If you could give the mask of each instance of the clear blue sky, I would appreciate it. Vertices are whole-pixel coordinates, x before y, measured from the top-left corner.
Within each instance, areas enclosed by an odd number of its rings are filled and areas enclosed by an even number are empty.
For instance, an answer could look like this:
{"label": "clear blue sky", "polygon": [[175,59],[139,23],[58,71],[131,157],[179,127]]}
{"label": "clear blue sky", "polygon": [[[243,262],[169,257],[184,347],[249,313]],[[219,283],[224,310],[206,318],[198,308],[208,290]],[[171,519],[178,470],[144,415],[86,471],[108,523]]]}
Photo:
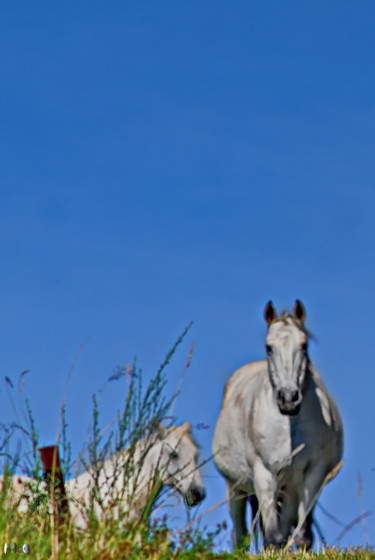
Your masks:
{"label": "clear blue sky", "polygon": [[[171,391],[176,385],[192,340],[197,349],[175,412],[180,420],[208,424],[209,430],[196,432],[207,458],[225,380],[239,365],[264,357],[265,326],[262,319],[264,303],[271,298],[279,309],[301,298],[307,307],[308,325],[317,338],[310,351],[342,413],[346,434],[345,467],[320,498],[323,505],[345,523],[367,509],[375,510],[375,492],[373,322],[375,307],[375,225],[375,75],[373,70],[375,9],[373,2],[226,2],[210,0],[206,2],[65,2],[61,6],[13,0],[0,5],[0,271],[1,293],[0,316],[1,422],[15,419],[4,380],[30,368],[26,388],[44,444],[53,443],[67,374],[80,346],[85,343],[70,382],[67,405],[71,439],[76,450],[81,446],[90,418],[91,394],[103,385],[115,366],[137,357],[146,374],[152,374],[187,322],[194,320],[193,329],[169,369]],[[120,407],[125,388],[120,384],[107,387],[101,399],[104,424]],[[201,511],[224,498],[224,483],[212,465],[206,468],[208,498]],[[317,516],[327,539],[333,544],[341,529],[319,512]],[[343,545],[365,543],[366,528],[358,524],[342,541]],[[223,507],[206,519],[209,529],[228,515]],[[357,472],[363,476],[364,506],[357,496]],[[368,534],[375,535],[375,514],[367,520]]]}

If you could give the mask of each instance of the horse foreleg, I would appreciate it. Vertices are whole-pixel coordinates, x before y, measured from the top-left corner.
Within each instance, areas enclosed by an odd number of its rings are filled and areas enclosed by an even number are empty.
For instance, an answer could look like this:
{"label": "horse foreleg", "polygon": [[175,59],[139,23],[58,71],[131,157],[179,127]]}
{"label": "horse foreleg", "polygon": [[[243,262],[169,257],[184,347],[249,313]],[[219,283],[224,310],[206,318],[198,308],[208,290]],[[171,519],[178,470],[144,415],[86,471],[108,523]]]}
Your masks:
{"label": "horse foreleg", "polygon": [[300,548],[305,548],[309,551],[311,549],[313,542],[312,521],[313,523],[312,510],[307,516],[301,528],[297,534],[295,538],[296,545]]}
{"label": "horse foreleg", "polygon": [[251,534],[254,534],[254,542],[256,551],[259,551],[259,538],[260,532],[264,536],[264,529],[262,520],[262,516],[260,515],[259,504],[258,500],[255,494],[249,495],[249,499],[252,515],[252,521]]}
{"label": "horse foreleg", "polygon": [[248,535],[248,530],[246,520],[246,506],[248,497],[243,495],[238,492],[234,491],[230,484],[227,484],[227,498],[229,501],[229,510],[233,525],[232,538],[234,547],[240,547],[244,545],[244,538]]}
{"label": "horse foreleg", "polygon": [[276,548],[281,548],[286,540],[287,534],[281,531],[277,507],[277,481],[271,472],[259,461],[254,466],[254,484],[256,495],[258,500],[263,524],[264,546],[273,546]]}
{"label": "horse foreleg", "polygon": [[312,547],[313,542],[312,521],[313,521],[312,516],[313,509],[322,489],[322,485],[324,478],[324,473],[316,469],[307,473],[304,480],[304,486],[302,494],[301,492],[298,510],[298,524],[293,534],[295,542],[298,546],[302,546],[308,549]]}

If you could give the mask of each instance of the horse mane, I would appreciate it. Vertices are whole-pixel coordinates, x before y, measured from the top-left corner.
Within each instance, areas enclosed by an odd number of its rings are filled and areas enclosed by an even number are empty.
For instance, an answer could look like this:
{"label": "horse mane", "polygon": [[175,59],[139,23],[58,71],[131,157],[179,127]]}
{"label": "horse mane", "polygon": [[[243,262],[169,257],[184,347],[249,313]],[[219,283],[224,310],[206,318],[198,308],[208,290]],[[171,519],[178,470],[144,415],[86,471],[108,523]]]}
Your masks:
{"label": "horse mane", "polygon": [[169,429],[172,430],[177,430],[182,431],[183,434],[187,436],[191,443],[199,450],[201,449],[201,446],[195,438],[192,432],[191,425],[186,429],[184,429],[183,426],[173,426]]}
{"label": "horse mane", "polygon": [[190,428],[189,430],[186,435],[187,435],[192,444],[199,450],[201,450],[201,446],[196,439],[193,434]]}
{"label": "horse mane", "polygon": [[306,328],[304,324],[297,320],[292,313],[287,310],[283,309],[281,313],[273,322],[282,322],[286,325],[288,324],[288,320],[291,320],[294,325],[298,328],[310,339],[314,339],[314,335]]}

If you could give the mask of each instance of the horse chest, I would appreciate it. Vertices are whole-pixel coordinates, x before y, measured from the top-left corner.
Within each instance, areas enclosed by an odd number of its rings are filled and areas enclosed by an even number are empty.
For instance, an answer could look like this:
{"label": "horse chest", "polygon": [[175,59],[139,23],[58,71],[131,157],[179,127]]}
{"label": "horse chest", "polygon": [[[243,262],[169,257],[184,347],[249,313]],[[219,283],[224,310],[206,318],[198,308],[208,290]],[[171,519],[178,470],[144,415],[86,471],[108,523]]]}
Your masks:
{"label": "horse chest", "polygon": [[305,465],[308,460],[306,456],[306,426],[302,423],[293,419],[288,416],[281,415],[277,410],[269,407],[268,412],[267,419],[260,413],[254,417],[254,427],[252,441],[256,454],[268,468],[272,472],[278,472],[284,469],[304,469]]}
{"label": "horse chest", "polygon": [[254,446],[258,455],[263,459],[264,463],[272,465],[273,464],[278,464],[284,461],[286,457],[290,455],[292,450],[292,440],[287,422],[282,419],[282,421],[271,425],[259,424],[254,434]]}

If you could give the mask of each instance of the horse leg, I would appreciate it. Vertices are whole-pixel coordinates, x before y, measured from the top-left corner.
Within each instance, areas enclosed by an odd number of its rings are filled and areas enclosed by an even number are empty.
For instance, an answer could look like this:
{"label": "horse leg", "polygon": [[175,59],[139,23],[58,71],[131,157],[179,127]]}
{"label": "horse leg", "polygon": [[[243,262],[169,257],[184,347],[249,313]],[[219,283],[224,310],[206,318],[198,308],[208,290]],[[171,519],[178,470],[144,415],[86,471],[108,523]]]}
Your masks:
{"label": "horse leg", "polygon": [[241,547],[244,543],[244,538],[248,535],[248,530],[246,520],[246,508],[248,497],[242,495],[237,491],[233,490],[229,483],[227,483],[227,498],[229,501],[229,510],[233,525],[232,538],[234,547]]}
{"label": "horse leg", "polygon": [[257,461],[254,465],[254,483],[256,495],[258,500],[264,528],[264,547],[273,546],[276,548],[281,548],[285,542],[288,535],[280,529],[279,517],[277,509],[277,481],[270,471],[265,467],[261,461]]}
{"label": "horse leg", "polygon": [[313,539],[312,524],[313,520],[312,515],[312,510],[307,516],[301,528],[295,537],[295,541],[299,549],[300,548],[304,548],[308,550],[312,549]]}
{"label": "horse leg", "polygon": [[299,493],[292,485],[282,484],[279,490],[277,500],[277,507],[279,515],[279,526],[281,534],[285,536],[285,542],[291,535],[293,529],[296,525],[298,517]]}
{"label": "horse leg", "polygon": [[298,546],[304,546],[309,550],[312,546],[313,542],[312,521],[312,513],[316,502],[323,488],[322,484],[326,474],[320,469],[316,469],[314,470],[310,470],[305,476],[303,493],[301,494],[298,509],[298,523],[295,532],[295,541]]}
{"label": "horse leg", "polygon": [[260,515],[259,504],[258,500],[255,494],[249,495],[249,499],[252,515],[252,520],[251,535],[254,534],[254,542],[256,551],[259,551],[259,539],[260,533],[264,536],[264,529],[262,520],[262,516]]}

